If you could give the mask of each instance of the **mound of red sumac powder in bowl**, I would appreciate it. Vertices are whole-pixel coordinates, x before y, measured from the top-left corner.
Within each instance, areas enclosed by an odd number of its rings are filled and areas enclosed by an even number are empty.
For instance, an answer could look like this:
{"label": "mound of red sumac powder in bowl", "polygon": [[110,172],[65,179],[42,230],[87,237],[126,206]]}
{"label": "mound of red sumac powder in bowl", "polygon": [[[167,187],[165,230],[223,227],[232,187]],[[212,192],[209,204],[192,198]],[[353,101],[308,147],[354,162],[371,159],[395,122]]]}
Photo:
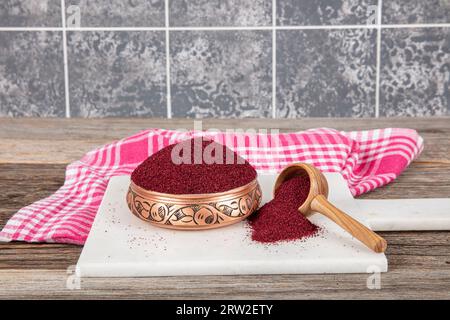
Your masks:
{"label": "mound of red sumac powder in bowl", "polygon": [[312,223],[297,210],[307,198],[310,188],[310,181],[308,176],[297,176],[283,182],[276,191],[274,199],[264,205],[248,219],[251,230],[251,238],[256,241],[266,243],[271,243],[281,241],[291,241],[310,237],[316,235],[318,231],[318,227]]}
{"label": "mound of red sumac powder in bowl", "polygon": [[137,185],[147,190],[171,194],[199,194],[223,192],[246,185],[256,179],[257,174],[255,169],[244,159],[227,147],[219,143],[200,137],[167,146],[149,157],[134,170],[131,176],[132,181]]}

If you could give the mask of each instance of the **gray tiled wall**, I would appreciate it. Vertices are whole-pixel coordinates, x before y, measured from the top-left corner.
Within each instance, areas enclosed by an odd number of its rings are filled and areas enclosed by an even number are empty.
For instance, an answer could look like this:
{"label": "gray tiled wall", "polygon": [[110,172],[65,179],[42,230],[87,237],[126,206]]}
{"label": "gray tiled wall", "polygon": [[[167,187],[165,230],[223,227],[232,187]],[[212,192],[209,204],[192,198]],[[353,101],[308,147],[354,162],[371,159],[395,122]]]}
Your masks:
{"label": "gray tiled wall", "polygon": [[300,25],[298,26],[313,25],[323,26],[326,25],[361,25],[373,23],[372,18],[376,12],[377,0],[277,0],[277,25],[286,26]]}
{"label": "gray tiled wall", "polygon": [[230,118],[253,117],[277,117],[281,118],[318,117],[433,116],[450,115],[450,0],[136,0],[132,1],[112,0],[1,0],[0,5],[0,116],[80,117],[131,116],[158,117],[211,117]]}
{"label": "gray tiled wall", "polygon": [[174,117],[268,117],[271,113],[272,96],[271,91],[272,70],[271,66],[272,52],[271,40],[272,36],[270,31],[234,30],[232,31],[176,31],[171,34],[170,43],[172,98],[172,109]]}
{"label": "gray tiled wall", "polygon": [[56,116],[61,117],[65,115],[65,102],[63,56],[62,36],[61,32],[45,31],[1,31],[0,36],[0,114],[14,116]]}
{"label": "gray tiled wall", "polygon": [[277,116],[291,118],[312,116],[313,117],[369,117],[375,115],[376,44],[376,29],[341,29],[339,30],[288,30],[278,32],[277,57]]}
{"label": "gray tiled wall", "polygon": [[170,25],[179,27],[196,26],[200,27],[229,26],[237,27],[250,26],[267,26],[272,24],[272,0],[262,0],[174,0],[170,0]]}
{"label": "gray tiled wall", "polygon": [[127,116],[150,116],[161,117],[167,114],[166,108],[165,41],[164,31],[70,31],[67,34],[67,42],[69,77],[69,91],[71,114],[77,117]]}
{"label": "gray tiled wall", "polygon": [[57,0],[2,0],[0,3],[0,27],[60,27],[62,22],[61,11],[61,1]]}
{"label": "gray tiled wall", "polygon": [[165,5],[164,0],[135,0],[131,1],[119,0],[65,0],[66,9],[73,5],[77,6],[80,10],[81,24],[82,27],[162,27],[165,25]]}

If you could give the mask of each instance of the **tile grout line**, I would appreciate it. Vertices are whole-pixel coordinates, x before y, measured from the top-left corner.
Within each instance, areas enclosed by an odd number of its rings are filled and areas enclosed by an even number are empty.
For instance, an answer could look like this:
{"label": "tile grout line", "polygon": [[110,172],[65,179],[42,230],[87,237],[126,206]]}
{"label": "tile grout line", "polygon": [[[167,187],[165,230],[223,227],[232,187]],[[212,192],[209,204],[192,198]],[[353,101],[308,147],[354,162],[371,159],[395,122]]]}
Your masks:
{"label": "tile grout line", "polygon": [[167,114],[167,118],[170,119],[172,118],[171,91],[171,87],[170,66],[170,44],[169,21],[169,0],[165,0],[165,46],[166,68],[166,88]]}
{"label": "tile grout line", "polygon": [[390,29],[427,28],[441,28],[450,27],[450,23],[435,23],[433,24],[386,24],[379,26],[377,24],[367,25],[331,25],[295,26],[248,26],[226,27],[222,27],[218,26],[214,27],[138,27],[79,27],[81,28],[67,27],[63,28],[59,27],[0,27],[0,31],[63,31],[141,31],[195,31],[246,30],[325,30],[348,29]]}
{"label": "tile grout line", "polygon": [[381,36],[382,14],[382,0],[378,0],[377,17],[377,22],[376,27],[377,25],[376,54],[376,73],[375,92],[376,96],[375,97],[375,118],[379,118],[379,113],[380,106],[379,108],[380,100],[380,83],[381,61]]}
{"label": "tile grout line", "polygon": [[61,0],[61,6],[62,24],[63,46],[63,55],[64,77],[65,99],[65,115],[66,119],[71,117],[70,106],[69,84],[68,65],[67,42],[66,28],[65,9],[65,0]]}
{"label": "tile grout line", "polygon": [[277,69],[276,62],[276,50],[277,46],[276,37],[276,0],[272,0],[272,55],[272,118],[276,118],[277,116],[276,108],[277,108],[276,92],[276,88],[277,84],[276,79],[277,74],[276,73]]}

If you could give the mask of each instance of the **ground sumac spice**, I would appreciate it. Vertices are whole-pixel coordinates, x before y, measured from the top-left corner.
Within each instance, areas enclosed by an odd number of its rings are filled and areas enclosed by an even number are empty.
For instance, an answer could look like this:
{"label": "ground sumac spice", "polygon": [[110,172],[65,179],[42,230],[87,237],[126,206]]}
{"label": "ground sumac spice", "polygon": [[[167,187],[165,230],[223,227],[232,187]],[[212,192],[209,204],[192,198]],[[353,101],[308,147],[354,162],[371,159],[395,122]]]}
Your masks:
{"label": "ground sumac spice", "polygon": [[[131,178],[134,183],[144,189],[163,193],[178,194],[197,194],[222,192],[248,184],[255,179],[257,175],[256,171],[249,163],[227,147],[214,141],[203,138],[195,138],[165,147],[148,158],[133,171]],[[180,162],[182,158],[185,162]]]}
{"label": "ground sumac spice", "polygon": [[312,223],[297,210],[306,199],[308,195],[310,187],[310,181],[308,176],[296,176],[282,183],[277,190],[274,199],[264,205],[253,215],[249,219],[249,223],[252,232],[251,236],[253,240],[266,243],[281,241],[297,240],[315,235],[318,231],[318,227]]}

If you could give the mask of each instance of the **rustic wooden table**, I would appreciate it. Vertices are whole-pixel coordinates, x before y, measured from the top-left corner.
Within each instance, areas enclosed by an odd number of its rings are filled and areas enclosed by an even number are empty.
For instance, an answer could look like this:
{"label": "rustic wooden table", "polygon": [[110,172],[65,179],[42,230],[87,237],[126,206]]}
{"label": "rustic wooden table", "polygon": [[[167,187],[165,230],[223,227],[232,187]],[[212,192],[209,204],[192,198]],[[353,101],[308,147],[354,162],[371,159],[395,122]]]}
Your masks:
{"label": "rustic wooden table", "polygon": [[[450,298],[450,232],[385,232],[381,234],[389,243],[387,254],[390,271],[381,276],[381,290],[369,290],[366,286],[367,274],[309,275],[202,276],[192,277],[168,277],[129,279],[106,278],[98,279],[81,279],[81,289],[71,290],[67,288],[68,270],[75,265],[82,248],[74,245],[12,243],[0,244],[0,298],[197,298],[257,298],[280,299],[338,298],[345,299],[380,298]],[[91,149],[110,141],[130,135],[142,129],[154,127],[167,128],[193,128],[193,120],[131,119],[14,119],[2,118],[0,122],[0,228],[21,207],[51,194],[63,183],[65,166]],[[209,120],[203,122],[203,128],[278,128],[282,131],[293,131],[322,126],[346,130],[353,130],[386,127],[407,127],[417,129],[425,140],[425,149],[419,159],[413,163],[395,183],[363,196],[369,198],[450,197],[450,117],[427,119],[331,119],[269,120]]]}

